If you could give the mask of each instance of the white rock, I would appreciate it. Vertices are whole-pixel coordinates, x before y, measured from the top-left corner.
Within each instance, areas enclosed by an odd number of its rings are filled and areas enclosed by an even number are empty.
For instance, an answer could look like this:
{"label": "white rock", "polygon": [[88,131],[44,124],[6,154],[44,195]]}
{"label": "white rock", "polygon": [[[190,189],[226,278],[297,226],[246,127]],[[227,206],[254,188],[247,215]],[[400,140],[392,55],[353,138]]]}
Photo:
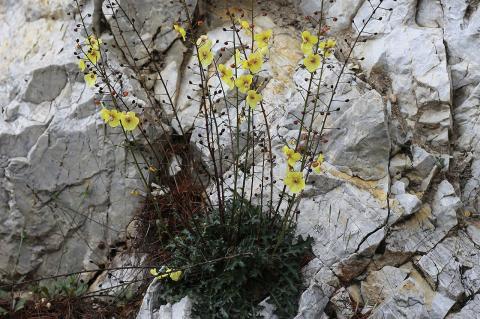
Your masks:
{"label": "white rock", "polygon": [[190,319],[193,305],[192,300],[187,296],[183,298],[179,301],[173,304],[160,305],[157,294],[161,282],[156,278],[150,283],[143,299],[139,312],[137,314],[136,319]]}
{"label": "white rock", "polygon": [[400,205],[404,208],[405,212],[404,216],[408,216],[412,214],[417,212],[421,207],[422,203],[418,198],[417,196],[410,194],[404,193],[406,194],[400,194],[395,196],[395,198],[399,201]]}
{"label": "white rock", "polygon": [[[350,28],[352,19],[356,14],[360,7],[362,3],[361,1],[347,0],[343,1],[324,1],[323,5],[324,12],[324,16],[337,19],[334,22],[330,21],[331,32],[334,33],[340,32]],[[302,14],[308,16],[312,16],[315,11],[320,12],[322,8],[321,1],[313,0],[301,0],[298,6]]]}
{"label": "white rock", "polygon": [[435,28],[443,26],[443,10],[442,5],[440,0],[433,0],[435,1],[427,0],[419,0],[417,8],[416,18],[416,22],[419,26],[424,27],[428,27]]}
{"label": "white rock", "polygon": [[[361,66],[366,72],[368,76],[383,74],[390,80],[392,93],[398,98],[396,102],[411,131],[415,130],[415,135],[424,143],[438,147],[449,145],[445,137],[452,124],[450,112],[451,104],[451,85],[447,61],[446,50],[443,41],[443,31],[439,28],[420,28],[415,24],[416,8],[413,2],[407,0],[397,1],[390,0],[382,2],[382,7],[388,8],[392,7],[393,11],[379,10],[376,17],[382,16],[382,21],[372,20],[365,31],[370,33],[365,35],[367,41],[359,45],[354,52],[356,57],[365,59],[360,61]],[[355,19],[355,24],[362,26],[362,20],[367,18],[371,10],[369,2],[364,2]],[[421,117],[421,125],[416,119],[417,115]],[[374,5],[379,1],[373,1]],[[437,136],[443,137],[438,140]]]}
{"label": "white rock", "polygon": [[298,219],[297,232],[303,236],[308,235],[314,237],[313,251],[316,256],[324,265],[329,266],[335,265],[335,272],[340,276],[347,278],[352,278],[359,274],[369,262],[368,256],[372,255],[378,244],[382,241],[384,234],[382,227],[386,222],[387,214],[383,201],[385,195],[381,190],[371,193],[365,189],[360,189],[346,181],[328,175],[312,176],[316,180],[315,185],[323,185],[317,192],[310,191],[305,192],[312,198],[305,198],[300,202]]}
{"label": "white rock", "polygon": [[332,296],[330,301],[338,319],[348,319],[353,317],[355,313],[349,293],[345,287],[342,287]]}
{"label": "white rock", "polygon": [[458,300],[464,293],[468,296],[477,293],[480,288],[480,265],[476,262],[480,256],[480,252],[464,232],[460,232],[458,237],[447,238],[436,246],[433,250],[419,260],[418,264],[420,268],[425,274],[428,281],[441,292],[453,299]]}
{"label": "white rock", "polygon": [[[390,149],[390,142],[384,110],[384,105],[380,95],[375,91],[368,91],[355,100],[350,108],[332,124],[336,127],[340,128],[326,135],[329,140],[325,148],[326,157],[329,162],[343,170],[348,171],[350,175],[357,176],[366,180],[379,180],[387,175],[388,160]],[[364,124],[359,125],[360,122]]]}
{"label": "white rock", "polygon": [[380,270],[371,272],[364,281],[361,282],[361,288],[362,296],[366,306],[370,305],[374,306],[383,302],[387,298],[391,296],[395,293],[397,288],[408,275],[408,271],[402,269],[389,266],[385,266]]}
{"label": "white rock", "polygon": [[174,176],[180,172],[182,168],[181,169],[182,163],[182,158],[176,155],[171,158],[168,171],[170,176]]}
{"label": "white rock", "polygon": [[460,311],[456,313],[450,314],[445,318],[450,319],[479,319],[480,317],[480,295],[478,294],[468,301],[465,305]]}
{"label": "white rock", "polygon": [[406,186],[404,182],[400,181],[395,181],[391,187],[391,193],[395,195],[405,194],[405,190]]}
{"label": "white rock", "polygon": [[[125,239],[125,229],[135,212],[140,206],[140,199],[130,195],[131,191],[143,187],[128,151],[115,145],[122,145],[124,138],[118,131],[105,127],[98,115],[98,109],[94,103],[94,92],[86,87],[72,50],[79,35],[72,32],[76,22],[65,12],[75,12],[74,5],[58,1],[39,2],[35,1],[10,2],[0,5],[8,11],[1,13],[2,26],[0,37],[6,39],[0,46],[0,96],[5,97],[0,120],[0,229],[2,245],[0,256],[0,269],[12,269],[10,276],[28,275],[33,277],[50,276],[53,269],[58,273],[68,273],[106,263],[110,246]],[[85,13],[92,12],[89,4],[84,6]],[[132,87],[131,83],[125,79],[125,87]],[[21,237],[29,239],[23,241],[20,250]]]}
{"label": "white rock", "polygon": [[406,220],[392,227],[390,235],[386,238],[387,246],[387,250],[395,252],[427,252],[443,239],[447,232],[457,224],[456,211],[461,205],[460,199],[455,194],[453,187],[448,181],[444,180],[439,185],[433,199],[431,208],[425,205],[416,213]]}
{"label": "white rock", "polygon": [[315,276],[314,282],[310,285],[308,289],[303,292],[300,298],[299,305],[299,312],[295,319],[312,319],[321,317],[330,297],[334,292],[339,283],[338,279],[334,275],[327,267],[322,267]]}
{"label": "white rock", "polygon": [[[145,276],[145,269],[141,268],[145,261],[146,255],[144,254],[134,255],[123,252],[114,257],[108,267],[109,268],[119,268],[121,269],[110,271],[105,271],[101,273],[89,287],[88,292],[93,294],[98,293],[110,296],[118,296],[127,292],[129,292],[133,295],[138,292],[138,288],[140,287]],[[125,270],[120,268],[125,267]]]}
{"label": "white rock", "polygon": [[455,301],[433,291],[427,282],[420,277],[413,269],[411,276],[402,282],[389,298],[388,298],[373,311],[369,318],[379,319],[382,318],[422,318],[443,319],[455,302]]}
{"label": "white rock", "polygon": [[400,154],[396,154],[391,160],[390,163],[390,167],[389,171],[391,176],[395,176],[399,175],[404,171],[407,169],[410,169],[412,164],[410,159],[407,155],[403,153],[398,153]]}
{"label": "white rock", "polygon": [[[186,20],[186,14],[183,5],[178,2],[166,0],[143,0],[137,1],[127,0],[123,0],[118,2],[125,11],[130,20],[134,20],[135,27],[150,52],[156,51],[162,53],[166,51],[179,35],[173,30],[173,23]],[[142,65],[148,62],[147,51],[138,38],[136,32],[123,32],[120,35],[120,30],[133,30],[129,21],[121,16],[115,20],[112,15],[112,9],[108,7],[106,0],[103,4],[103,12],[107,18],[107,22],[111,25],[111,30],[121,46],[128,44],[134,58],[139,59],[135,62],[130,56],[126,56],[131,63]],[[189,6],[190,16],[194,12],[197,2],[196,0],[187,0],[185,3]]]}

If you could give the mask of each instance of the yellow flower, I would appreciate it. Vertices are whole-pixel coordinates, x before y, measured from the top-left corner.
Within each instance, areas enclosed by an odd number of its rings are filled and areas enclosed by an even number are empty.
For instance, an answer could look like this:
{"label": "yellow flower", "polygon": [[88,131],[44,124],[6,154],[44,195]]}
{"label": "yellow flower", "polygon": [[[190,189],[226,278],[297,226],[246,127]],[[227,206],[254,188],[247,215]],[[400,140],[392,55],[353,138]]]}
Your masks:
{"label": "yellow flower", "polygon": [[233,70],[223,64],[219,64],[218,67],[218,71],[220,75],[221,80],[227,84],[231,90],[234,86],[233,75]]}
{"label": "yellow flower", "polygon": [[88,59],[92,64],[96,65],[101,56],[100,53],[100,51],[95,49],[92,46],[88,51],[86,55]]}
{"label": "yellow flower", "polygon": [[284,180],[284,184],[289,188],[290,192],[294,193],[298,193],[302,191],[305,187],[305,181],[303,175],[303,173],[301,172],[288,171],[286,176]]}
{"label": "yellow flower", "polygon": [[266,47],[260,48],[259,52],[263,55],[261,56],[267,56],[269,53],[269,49],[267,45]]}
{"label": "yellow flower", "polygon": [[311,53],[314,45],[318,42],[318,37],[314,35],[313,35],[308,31],[303,31],[302,34],[302,40],[301,49],[303,53],[307,55]]}
{"label": "yellow flower", "polygon": [[263,48],[268,46],[268,43],[272,35],[272,31],[273,30],[269,29],[265,31],[257,34],[254,36],[254,40],[256,41],[259,48]]}
{"label": "yellow flower", "polygon": [[150,269],[150,274],[154,276],[158,279],[163,279],[169,277],[174,281],[179,281],[183,273],[181,270],[175,271],[167,267],[165,267],[164,271],[161,273],[160,274],[156,268],[154,268]]}
{"label": "yellow flower", "polygon": [[324,155],[320,153],[316,161],[313,161],[311,165],[312,170],[317,174],[320,174],[321,170],[321,164],[322,164],[324,160]]}
{"label": "yellow flower", "polygon": [[312,73],[318,69],[320,65],[321,61],[320,55],[311,53],[305,58],[303,62],[307,70],[311,73]]}
{"label": "yellow flower", "polygon": [[139,122],[139,118],[137,117],[135,113],[130,111],[131,112],[124,113],[126,112],[122,112],[120,117],[121,123],[124,129],[128,131],[133,131],[137,126]]}
{"label": "yellow flower", "polygon": [[319,44],[319,47],[322,51],[325,58],[327,58],[331,55],[336,44],[336,41],[333,39],[329,39],[325,41],[321,41]]}
{"label": "yellow flower", "polygon": [[87,86],[92,87],[96,84],[97,76],[94,72],[90,72],[84,75],[84,79],[87,85]]}
{"label": "yellow flower", "polygon": [[88,37],[87,42],[90,47],[95,50],[99,50],[100,48],[100,44],[102,44],[102,40],[97,38],[96,36],[92,34]]}
{"label": "yellow flower", "polygon": [[172,280],[175,281],[179,281],[183,273],[180,269],[179,271],[171,271],[169,275]]}
{"label": "yellow flower", "polygon": [[173,26],[176,32],[181,36],[183,41],[187,40],[186,39],[186,33],[185,29],[177,24],[174,24]]}
{"label": "yellow flower", "polygon": [[86,68],[86,64],[84,60],[83,59],[79,59],[78,64],[78,66],[82,73],[83,72],[84,72]]}
{"label": "yellow flower", "polygon": [[209,39],[207,35],[203,35],[199,37],[196,42],[197,46],[200,47],[205,46],[211,49],[211,48],[213,44],[211,40]]}
{"label": "yellow flower", "polygon": [[235,80],[235,84],[241,93],[245,93],[248,91],[253,80],[253,76],[249,74],[244,74],[246,75],[242,75]]}
{"label": "yellow flower", "polygon": [[250,31],[251,30],[249,22],[245,20],[239,20],[240,25],[242,29]]}
{"label": "yellow flower", "polygon": [[104,108],[100,111],[100,115],[103,120],[111,127],[117,127],[120,123],[121,117],[121,113],[114,109],[110,110]]}
{"label": "yellow flower", "polygon": [[246,61],[243,61],[242,66],[243,69],[247,69],[254,74],[260,71],[262,67],[263,63],[263,57],[261,53],[260,52],[256,52],[251,54],[250,55]]}
{"label": "yellow flower", "polygon": [[158,272],[156,268],[152,268],[151,270],[150,268],[150,274],[152,274],[154,276],[158,279],[162,279],[168,277],[169,275],[164,273],[162,274]]}
{"label": "yellow flower", "polygon": [[241,53],[237,48],[234,56],[235,60],[235,66],[238,67],[243,63],[243,61]]}
{"label": "yellow flower", "polygon": [[213,59],[213,53],[211,52],[211,48],[208,46],[202,45],[204,46],[199,47],[198,52],[199,59],[202,66],[207,67],[212,63]]}
{"label": "yellow flower", "polygon": [[157,168],[153,166],[149,166],[148,169],[150,172],[154,173],[158,171],[158,169]]}
{"label": "yellow flower", "polygon": [[255,90],[249,90],[247,94],[246,101],[247,105],[252,109],[255,109],[256,105],[262,100],[262,95],[257,93]]}
{"label": "yellow flower", "polygon": [[284,154],[287,158],[288,165],[292,167],[296,164],[296,162],[300,160],[302,156],[301,155],[301,154],[292,149],[285,145],[282,149],[282,150]]}

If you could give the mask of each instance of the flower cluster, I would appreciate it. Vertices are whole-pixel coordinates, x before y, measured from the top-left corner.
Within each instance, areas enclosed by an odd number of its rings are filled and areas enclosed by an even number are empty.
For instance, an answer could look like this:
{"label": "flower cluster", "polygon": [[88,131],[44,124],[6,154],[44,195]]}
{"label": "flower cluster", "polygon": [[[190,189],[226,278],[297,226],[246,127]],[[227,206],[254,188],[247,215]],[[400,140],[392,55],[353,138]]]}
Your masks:
{"label": "flower cluster", "polygon": [[138,126],[139,120],[135,113],[130,111],[128,112],[120,112],[114,109],[110,110],[104,107],[100,112],[100,116],[105,122],[107,124],[111,127],[116,127],[120,125],[127,131],[132,131]]}
{"label": "flower cluster", "polygon": [[[318,42],[319,40],[318,36],[312,34],[308,31],[302,31],[302,38],[301,49],[305,56],[303,63],[306,69],[311,73],[315,72],[320,66],[323,59],[330,57],[336,45],[336,41],[333,39],[329,39],[322,41]],[[314,46],[318,44],[318,49]]]}
{"label": "flower cluster", "polygon": [[[79,48],[85,47],[87,49],[82,49],[83,53],[84,53],[84,57],[79,59],[78,64],[79,69],[84,73],[87,68],[87,62],[93,65],[97,65],[101,58],[100,46],[102,43],[101,39],[97,39],[95,35],[90,35],[86,40],[83,45],[78,45]],[[97,74],[93,70],[89,70],[84,74],[84,79],[87,86],[92,87],[96,84],[97,78]]]}
{"label": "flower cluster", "polygon": [[160,270],[160,272],[155,268],[150,269],[150,274],[154,276],[158,279],[160,280],[165,278],[170,277],[170,279],[174,281],[178,281],[181,279],[183,272],[180,270],[174,271],[171,269],[167,267],[163,267],[161,272]]}
{"label": "flower cluster", "polygon": [[[234,56],[234,62],[232,66],[228,66],[224,64],[220,64],[216,67],[219,77],[223,83],[231,89],[235,87],[242,93],[246,95],[246,103],[251,109],[255,109],[257,104],[262,100],[262,95],[252,88],[253,76],[262,70],[263,65],[268,49],[269,42],[272,36],[272,30],[268,30],[255,34],[251,25],[245,20],[238,20],[242,29],[247,31],[253,36],[258,48],[252,51],[248,56],[245,51],[245,59],[242,58],[242,53],[237,49]],[[213,42],[206,35],[202,35],[197,39],[196,44],[198,59],[200,63],[203,67],[208,67],[213,63],[214,55],[212,51]],[[185,29],[178,24],[174,24],[174,29],[182,38],[185,42],[186,33]],[[235,77],[233,68],[240,68],[249,72]]]}
{"label": "flower cluster", "polygon": [[[288,170],[285,178],[284,179],[284,183],[289,189],[291,193],[298,193],[302,191],[305,187],[305,180],[303,172],[294,171],[294,168],[298,161],[302,160],[302,155],[298,152],[292,149],[287,146],[283,146],[282,150],[287,160]],[[319,154],[316,160],[312,161],[310,167],[315,173],[320,174],[321,172],[321,165],[324,160],[323,154]]]}

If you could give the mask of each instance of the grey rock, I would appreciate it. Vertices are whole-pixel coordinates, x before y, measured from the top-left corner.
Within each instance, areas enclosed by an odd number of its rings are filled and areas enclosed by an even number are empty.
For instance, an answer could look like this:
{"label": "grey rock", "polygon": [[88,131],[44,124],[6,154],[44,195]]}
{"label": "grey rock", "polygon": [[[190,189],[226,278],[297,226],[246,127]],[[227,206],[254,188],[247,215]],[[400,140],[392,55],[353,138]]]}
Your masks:
{"label": "grey rock", "polygon": [[449,310],[454,305],[455,301],[433,291],[425,280],[412,270],[412,275],[401,283],[395,292],[373,311],[369,318],[379,319],[382,318],[424,318],[441,319],[445,317]]}
{"label": "grey rock", "polygon": [[320,318],[323,314],[330,297],[335,291],[339,283],[338,279],[334,276],[333,272],[326,267],[322,267],[315,276],[315,279],[309,287],[301,295],[299,303],[299,311],[295,319],[313,319]]}
{"label": "grey rock", "polygon": [[[145,269],[141,268],[134,268],[143,266],[147,256],[144,254],[131,254],[123,252],[114,257],[109,266],[109,268],[119,268],[118,270],[106,271],[100,273],[93,283],[89,287],[88,292],[93,294],[98,293],[103,294],[106,296],[117,296],[121,297],[128,293],[135,294],[142,283],[145,276]],[[123,266],[126,269],[121,269]]]}
{"label": "grey rock", "polygon": [[269,301],[269,298],[268,298],[264,300],[259,304],[262,308],[258,315],[262,317],[264,319],[278,319],[278,316],[274,315],[275,307],[267,301]]}
{"label": "grey rock", "polygon": [[415,169],[416,173],[423,178],[427,177],[435,166],[437,161],[435,157],[424,149],[416,145],[412,145],[411,150],[413,159],[412,164],[412,168]]}
{"label": "grey rock", "polygon": [[[325,16],[332,17],[336,17],[336,22],[331,24],[331,32],[334,33],[340,32],[351,28],[351,20],[356,14],[360,7],[362,3],[361,1],[345,0],[347,1],[338,1],[332,2],[328,1],[324,1],[324,5],[323,8]],[[321,1],[311,0],[300,0],[298,5],[300,12],[304,15],[312,15],[316,11],[320,12],[322,8]]]}
{"label": "grey rock", "polygon": [[416,17],[416,22],[419,26],[424,27],[428,27],[432,28],[443,27],[443,10],[442,5],[440,0],[428,1],[430,0],[419,0],[417,8]]}
{"label": "grey rock", "polygon": [[[442,29],[438,28],[420,28],[415,24],[416,10],[415,3],[408,0],[396,1],[391,0],[382,2],[382,8],[395,8],[391,11],[380,10],[376,17],[382,16],[382,20],[372,20],[364,31],[369,32],[363,37],[368,41],[359,45],[354,52],[357,57],[366,57],[359,63],[373,82],[378,86],[391,91],[396,97],[396,103],[404,119],[405,127],[420,142],[435,147],[444,149],[448,144],[448,131],[451,127],[452,123],[450,112],[452,99],[450,78],[447,63],[447,58]],[[355,24],[360,28],[368,17],[371,11],[370,3],[365,1],[355,17]],[[420,48],[411,42],[424,43]],[[381,82],[377,80],[383,78],[388,80]],[[416,52],[411,51],[413,47],[417,47]],[[379,3],[375,0],[373,6]],[[421,121],[416,120],[421,117]]]}
{"label": "grey rock", "polygon": [[400,194],[395,196],[395,197],[399,202],[402,207],[403,207],[405,212],[403,216],[408,216],[412,214],[417,212],[421,207],[422,203],[418,198],[416,195],[409,194],[405,193],[406,194]]}
{"label": "grey rock", "polygon": [[161,283],[157,278],[155,278],[150,284],[143,299],[139,312],[137,314],[136,319],[190,319],[193,305],[192,300],[187,296],[176,303],[172,304],[160,305],[158,293],[158,289],[160,289]]}
{"label": "grey rock", "polygon": [[331,297],[330,301],[338,319],[348,319],[353,317],[355,313],[350,296],[346,288],[342,287]]}
{"label": "grey rock", "polygon": [[408,276],[409,272],[404,269],[388,266],[386,266],[379,270],[371,272],[364,281],[361,282],[361,293],[366,306],[374,306],[380,304],[395,293],[398,287],[404,280]]}
{"label": "grey rock", "polygon": [[30,81],[24,94],[24,101],[39,104],[43,102],[54,100],[61,92],[67,83],[67,76],[65,67],[58,65],[53,65],[33,71]]}
{"label": "grey rock", "polygon": [[479,319],[480,317],[480,295],[476,294],[472,299],[468,301],[462,309],[458,312],[451,314],[450,314],[445,318],[450,319]]}
{"label": "grey rock", "polygon": [[442,292],[454,300],[458,300],[464,294],[468,296],[472,295],[478,292],[480,288],[480,267],[477,262],[480,257],[480,251],[462,230],[458,236],[447,238],[439,244],[426,255],[421,258],[418,263],[419,266],[425,274],[426,278],[430,283],[434,287],[440,292]]}
{"label": "grey rock", "polygon": [[387,211],[382,206],[381,201],[372,194],[349,183],[338,180],[342,183],[332,190],[324,194],[319,194],[311,198],[306,198],[300,201],[297,230],[298,234],[304,236],[308,235],[314,237],[313,252],[323,265],[330,266],[337,264],[337,273],[347,277],[356,276],[368,262],[369,257],[383,238],[384,234],[381,228],[386,221]]}
{"label": "grey rock", "polygon": [[460,154],[471,153],[472,157],[470,167],[470,171],[467,175],[462,194],[462,199],[468,208],[478,213],[480,210],[480,161],[478,157],[480,154],[480,126],[478,122],[470,120],[480,116],[480,111],[478,107],[480,103],[480,83],[473,90],[471,94],[455,111],[455,118],[458,128],[457,127],[458,137],[456,147]]}
{"label": "grey rock", "polygon": [[350,175],[359,177],[366,180],[378,180],[386,176],[388,170],[387,168],[390,149],[390,142],[384,110],[384,105],[380,95],[375,91],[368,91],[354,102],[347,112],[346,112],[335,121],[340,129],[334,130],[332,134],[328,134],[329,143],[327,143],[325,150],[326,157],[328,161],[343,170],[347,171]]}
{"label": "grey rock", "polygon": [[400,154],[396,154],[393,158],[391,158],[389,170],[391,176],[398,176],[403,172],[406,170],[411,168],[412,163],[410,159],[407,155],[403,153],[398,153]]}
{"label": "grey rock", "polygon": [[[73,12],[73,5],[56,0],[40,3],[33,1],[4,3],[9,13],[0,17],[3,22],[0,38],[15,39],[0,48],[0,54],[3,60],[0,64],[0,95],[3,100],[0,122],[0,237],[3,246],[0,254],[0,268],[10,270],[0,275],[0,280],[27,275],[35,278],[52,275],[52,271],[66,273],[89,269],[108,263],[108,246],[125,240],[125,228],[140,205],[140,199],[130,195],[131,190],[143,187],[129,154],[123,149],[117,147],[124,139],[117,131],[104,128],[94,101],[94,92],[86,88],[71,49],[64,49],[74,46],[77,35],[64,30],[73,30],[76,23],[66,12]],[[125,81],[125,86],[132,92],[136,92],[130,81]],[[19,54],[5,54],[14,47]],[[83,6],[86,12],[92,9],[91,4]]]}
{"label": "grey rock", "polygon": [[[391,187],[391,193],[395,195],[405,194],[405,190],[406,186],[404,182],[400,181],[395,181]],[[398,196],[397,197],[398,199]]]}
{"label": "grey rock", "polygon": [[427,252],[443,239],[449,230],[457,224],[456,211],[461,205],[461,201],[456,195],[453,187],[448,181],[444,180],[439,185],[432,202],[432,206],[425,205],[416,213],[406,220],[395,225],[391,230],[391,234],[386,239],[387,245],[387,249],[394,252]]}
{"label": "grey rock", "polygon": [[[165,0],[143,0],[139,1],[123,0],[118,2],[125,11],[130,20],[134,20],[135,26],[143,42],[147,48],[143,46],[135,32],[125,32],[121,35],[118,30],[131,30],[132,28],[127,19],[112,19],[112,9],[107,7],[106,1],[103,6],[103,11],[112,30],[119,42],[119,45],[137,43],[132,50],[133,57],[139,60],[133,61],[128,55],[127,58],[131,63],[142,65],[148,62],[147,50],[151,53],[155,51],[163,53],[168,49],[177,38],[178,34],[173,29],[173,24],[178,21],[186,21],[186,13],[183,6],[180,2]],[[190,14],[192,16],[197,4],[197,0],[188,0],[184,2],[189,6]]]}

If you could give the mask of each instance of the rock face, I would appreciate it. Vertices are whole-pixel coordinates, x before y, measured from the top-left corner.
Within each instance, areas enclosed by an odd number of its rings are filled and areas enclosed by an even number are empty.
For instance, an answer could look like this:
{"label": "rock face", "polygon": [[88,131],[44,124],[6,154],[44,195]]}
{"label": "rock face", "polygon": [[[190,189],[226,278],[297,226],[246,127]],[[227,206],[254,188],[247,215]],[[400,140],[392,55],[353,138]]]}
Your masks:
{"label": "rock face", "polygon": [[[351,318],[365,316],[372,318],[479,318],[480,305],[480,225],[478,219],[480,212],[480,38],[480,7],[477,1],[455,0],[384,0],[372,17],[372,10],[380,1],[323,0],[330,36],[342,40],[325,73],[323,87],[337,90],[327,125],[329,129],[318,149],[326,155],[321,174],[311,175],[299,206],[297,234],[314,237],[314,259],[305,269],[305,290],[300,299],[297,318]],[[113,253],[125,244],[127,227],[143,200],[131,192],[144,188],[123,135],[104,126],[99,117],[95,91],[86,87],[73,52],[79,33],[75,33],[74,1],[0,1],[1,40],[0,49],[0,265],[0,279],[51,275],[106,265],[141,264],[143,258]],[[194,64],[190,49],[177,40],[171,24],[186,15],[178,1],[148,0],[137,1],[123,0],[118,3],[131,18],[146,47],[138,42],[131,56],[124,56],[112,48],[108,57],[124,76],[120,84],[134,95],[139,106],[149,99],[141,87],[146,87],[161,106],[170,130],[180,133],[193,129],[191,142],[206,163],[209,159],[201,135],[204,119],[199,114],[198,91],[188,83],[198,83],[198,74],[188,67]],[[281,147],[295,138],[299,129],[293,118],[301,116],[307,71],[298,66],[303,56],[299,48],[300,32],[311,27],[301,17],[323,9],[321,0],[275,0],[254,22],[259,29],[273,28],[273,44],[262,77],[262,92],[275,156],[281,158]],[[192,304],[187,298],[174,305],[161,305],[154,299],[158,283],[154,280],[146,294],[138,318],[188,318]],[[224,44],[222,10],[226,5],[244,7],[246,1],[191,1],[186,4],[203,12],[210,37]],[[118,33],[118,27],[127,28],[129,21],[113,19],[105,2],[102,9],[112,34],[102,33],[103,42],[113,42],[113,37],[129,43],[138,40],[133,33]],[[349,47],[357,38],[358,42],[341,81],[336,81]],[[143,83],[131,78],[132,70],[120,66],[128,61],[145,71]],[[235,112],[215,104],[223,123],[237,120]],[[219,143],[223,151],[232,149],[228,124],[222,124],[226,130]],[[165,85],[178,106],[179,120],[165,101]],[[274,180],[282,180],[286,167],[280,161],[273,164]],[[102,285],[117,284],[101,273],[91,288],[93,292]],[[164,160],[170,163],[170,175],[175,175],[181,160],[174,157]],[[220,63],[228,63],[232,57],[222,54],[218,44],[213,50]],[[85,14],[93,11],[92,1],[82,1]],[[137,278],[137,273],[117,272],[118,277]],[[262,163],[260,158],[252,161],[252,173]],[[228,177],[230,164],[223,162],[222,170]],[[151,66],[160,67],[164,84]],[[322,102],[329,102],[327,89],[321,95]],[[314,127],[321,127],[321,119],[311,119]],[[256,182],[249,186],[255,191],[262,187]],[[147,51],[155,55],[155,65],[148,57]],[[254,123],[264,123],[260,114]],[[86,16],[86,25],[91,26],[91,18]],[[279,182],[273,190],[280,194]]]}
{"label": "rock face", "polygon": [[[10,2],[1,5],[8,8],[0,18],[2,25],[1,38],[10,40],[3,42],[0,51],[2,57],[0,83],[2,99],[0,125],[0,237],[3,246],[0,255],[0,266],[2,279],[24,275],[36,277],[70,272],[105,265],[112,250],[125,241],[125,228],[141,205],[141,198],[130,195],[132,190],[144,188],[127,149],[120,147],[124,139],[121,134],[108,134],[98,115],[94,91],[85,87],[83,76],[76,65],[77,60],[73,53],[76,37],[81,36],[73,31],[76,23],[73,19],[74,6],[63,1],[48,1],[41,4]],[[136,83],[125,81],[126,89]],[[85,11],[91,11],[91,7],[87,5]]]}

